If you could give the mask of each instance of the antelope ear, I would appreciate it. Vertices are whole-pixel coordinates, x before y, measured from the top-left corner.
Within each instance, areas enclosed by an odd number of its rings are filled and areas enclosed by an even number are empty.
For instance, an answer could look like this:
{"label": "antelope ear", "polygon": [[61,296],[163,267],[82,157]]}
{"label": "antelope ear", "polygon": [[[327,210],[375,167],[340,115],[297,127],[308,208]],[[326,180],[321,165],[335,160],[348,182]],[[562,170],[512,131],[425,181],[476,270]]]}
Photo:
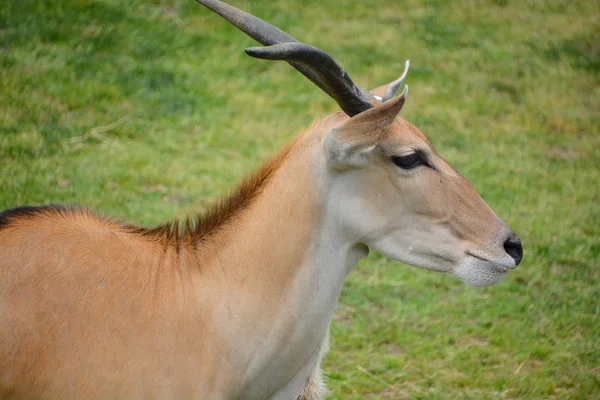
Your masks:
{"label": "antelope ear", "polygon": [[405,103],[406,97],[406,89],[401,96],[395,97],[383,103],[358,114],[351,118],[340,127],[334,128],[327,132],[324,141],[324,147],[327,154],[329,163],[335,168],[341,169],[355,167],[361,167],[367,165],[367,154],[376,147],[379,140],[386,130],[393,122]]}

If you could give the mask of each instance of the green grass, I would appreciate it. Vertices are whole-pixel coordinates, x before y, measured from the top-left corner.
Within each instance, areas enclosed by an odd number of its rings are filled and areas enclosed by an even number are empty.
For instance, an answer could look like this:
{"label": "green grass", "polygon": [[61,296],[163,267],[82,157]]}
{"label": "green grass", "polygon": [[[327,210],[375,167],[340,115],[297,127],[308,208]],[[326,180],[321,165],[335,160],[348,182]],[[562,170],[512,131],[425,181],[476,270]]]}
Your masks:
{"label": "green grass", "polygon": [[[323,364],[334,399],[397,398],[456,399],[587,399],[600,397],[600,42],[599,3],[592,1],[361,1],[322,0],[307,7],[306,2],[282,0],[231,2],[278,25],[297,38],[327,50],[365,87],[374,87],[397,77],[407,57],[413,62],[408,80],[411,90],[403,116],[421,128],[443,156],[469,179],[495,211],[523,238],[525,261],[499,285],[484,289],[469,288],[450,277],[402,265],[373,254],[349,274],[332,327],[332,349]],[[232,184],[314,119],[337,109],[335,103],[287,65],[251,59],[242,50],[255,43],[192,0],[139,1],[95,0],[7,0],[0,8],[0,209],[25,204],[59,203],[80,204],[138,223],[154,224],[206,205],[232,188]]]}

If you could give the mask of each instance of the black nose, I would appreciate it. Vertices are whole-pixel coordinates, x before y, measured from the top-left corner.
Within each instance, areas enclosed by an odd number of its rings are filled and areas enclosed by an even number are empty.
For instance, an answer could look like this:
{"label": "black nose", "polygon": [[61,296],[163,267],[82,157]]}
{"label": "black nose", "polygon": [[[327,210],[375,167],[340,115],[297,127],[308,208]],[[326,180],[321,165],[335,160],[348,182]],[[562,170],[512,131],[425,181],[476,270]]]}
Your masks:
{"label": "black nose", "polygon": [[509,254],[515,261],[515,265],[519,265],[520,261],[522,260],[523,252],[522,244],[519,238],[513,233],[504,243],[504,248],[507,254]]}

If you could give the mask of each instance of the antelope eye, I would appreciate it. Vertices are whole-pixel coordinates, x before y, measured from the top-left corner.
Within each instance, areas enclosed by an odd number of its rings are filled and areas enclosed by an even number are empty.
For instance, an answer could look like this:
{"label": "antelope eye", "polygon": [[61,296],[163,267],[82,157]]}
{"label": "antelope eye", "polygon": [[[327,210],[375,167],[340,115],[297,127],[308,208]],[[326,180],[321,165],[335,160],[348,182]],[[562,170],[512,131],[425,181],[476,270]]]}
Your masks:
{"label": "antelope eye", "polygon": [[403,169],[409,170],[417,167],[417,166],[425,164],[425,162],[419,152],[415,152],[404,156],[391,156],[390,159],[394,164]]}

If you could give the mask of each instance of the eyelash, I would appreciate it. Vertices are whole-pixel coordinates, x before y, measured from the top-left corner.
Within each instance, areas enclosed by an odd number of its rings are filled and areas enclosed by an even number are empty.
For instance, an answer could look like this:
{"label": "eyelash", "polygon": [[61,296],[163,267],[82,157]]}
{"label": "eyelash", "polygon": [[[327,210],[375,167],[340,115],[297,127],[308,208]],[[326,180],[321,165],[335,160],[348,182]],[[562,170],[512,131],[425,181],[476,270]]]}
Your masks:
{"label": "eyelash", "polygon": [[395,165],[405,170],[410,170],[415,168],[421,165],[427,165],[427,163],[419,152],[415,152],[404,156],[391,156],[390,159]]}

